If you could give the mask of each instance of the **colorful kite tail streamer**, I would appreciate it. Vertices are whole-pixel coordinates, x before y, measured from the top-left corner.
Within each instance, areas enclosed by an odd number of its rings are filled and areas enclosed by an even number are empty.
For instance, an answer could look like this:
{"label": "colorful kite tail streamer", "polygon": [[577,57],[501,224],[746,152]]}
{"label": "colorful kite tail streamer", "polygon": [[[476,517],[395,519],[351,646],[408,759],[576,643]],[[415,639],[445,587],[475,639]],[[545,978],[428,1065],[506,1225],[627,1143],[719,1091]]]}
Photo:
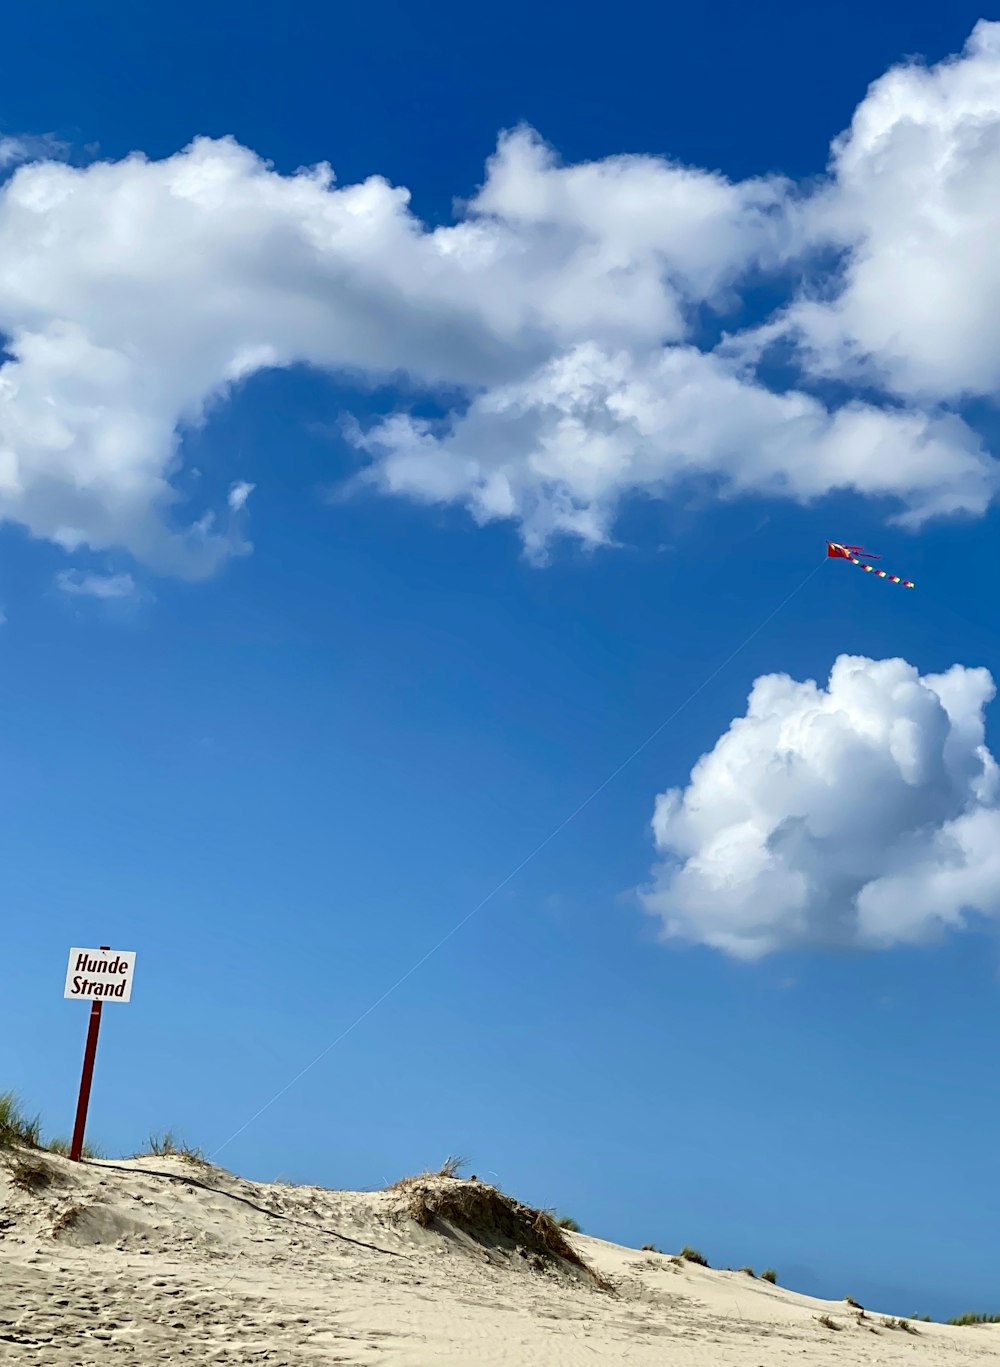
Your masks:
{"label": "colorful kite tail streamer", "polygon": [[879,577],[911,589],[916,587],[914,582],[889,573],[870,564],[863,562],[855,557],[848,557],[853,564],[858,566],[869,573],[873,573]]}

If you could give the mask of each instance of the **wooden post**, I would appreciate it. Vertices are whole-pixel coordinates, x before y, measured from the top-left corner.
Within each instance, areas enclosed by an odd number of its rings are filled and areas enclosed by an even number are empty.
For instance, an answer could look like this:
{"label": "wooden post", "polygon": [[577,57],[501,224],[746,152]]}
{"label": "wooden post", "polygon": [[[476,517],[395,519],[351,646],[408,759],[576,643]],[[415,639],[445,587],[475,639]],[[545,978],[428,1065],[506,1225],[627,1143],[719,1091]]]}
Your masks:
{"label": "wooden post", "polygon": [[[103,1003],[100,999],[92,1001],[83,1065],[78,1103],[69,1159],[75,1162],[79,1161],[82,1155],[86,1122],[94,1070]],[[111,946],[99,946],[103,950],[109,950]]]}

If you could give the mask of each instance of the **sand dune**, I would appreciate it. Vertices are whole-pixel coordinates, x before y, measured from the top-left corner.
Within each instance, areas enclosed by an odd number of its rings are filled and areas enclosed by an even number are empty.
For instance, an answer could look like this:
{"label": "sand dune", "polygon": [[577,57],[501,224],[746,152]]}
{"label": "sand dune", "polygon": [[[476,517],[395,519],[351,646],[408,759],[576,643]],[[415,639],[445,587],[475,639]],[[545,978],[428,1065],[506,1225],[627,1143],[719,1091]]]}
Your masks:
{"label": "sand dune", "polygon": [[[968,1364],[1000,1361],[1000,1327],[886,1326],[877,1312],[806,1298],[738,1273],[712,1271],[580,1235],[569,1236],[576,1262],[553,1255],[530,1234],[530,1212],[495,1218],[492,1189],[461,1193],[472,1185],[440,1177],[421,1187],[360,1194],[244,1181],[216,1168],[162,1157],[76,1165],[54,1155],[24,1155],[0,1165],[0,1362],[17,1367],[103,1367],[107,1364],[266,1364],[270,1367],[316,1367],[320,1364],[383,1364],[401,1367],[492,1367],[496,1364],[554,1367],[621,1363],[633,1367],[778,1367],[784,1364]],[[437,1217],[425,1227],[410,1217],[445,1188],[443,1212],[461,1204],[474,1212],[471,1221]]]}

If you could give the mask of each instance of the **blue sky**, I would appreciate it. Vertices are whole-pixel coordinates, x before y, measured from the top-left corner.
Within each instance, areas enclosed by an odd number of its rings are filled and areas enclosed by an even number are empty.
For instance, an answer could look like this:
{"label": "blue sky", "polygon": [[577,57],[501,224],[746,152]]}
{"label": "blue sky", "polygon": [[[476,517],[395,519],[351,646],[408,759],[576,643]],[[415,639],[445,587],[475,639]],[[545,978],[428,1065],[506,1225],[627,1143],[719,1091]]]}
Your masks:
{"label": "blue sky", "polygon": [[[168,1125],[246,1175],[368,1188],[459,1151],[522,1198],[572,1213],[587,1231],[627,1243],[696,1244],[717,1264],[775,1265],[787,1285],[904,1314],[994,1310],[995,1244],[982,1194],[999,1113],[989,1082],[998,994],[996,799],[979,732],[990,688],[966,669],[1000,673],[994,606],[998,252],[995,190],[1000,41],[993,30],[965,49],[980,13],[960,6],[692,7],[510,7],[486,25],[458,6],[300,6],[290,17],[221,3],[134,17],[109,4],[70,14],[43,2],[10,16],[0,119],[0,325],[8,350],[0,385],[5,940],[10,1021],[1,1072],[58,1134],[70,1130],[86,1011],[60,1000],[67,947],[107,942],[139,954],[132,1004],[107,1010],[90,1131],[112,1153]],[[502,882],[680,706],[684,710],[488,903],[270,1108],[240,1128]],[[781,695],[781,751],[768,718],[729,731],[757,678],[778,673],[832,692]],[[821,558],[827,537],[864,542],[919,585],[913,594]],[[326,160],[346,188],[377,174],[411,191],[407,209],[375,187],[340,216],[337,189],[292,178]],[[908,124],[886,143],[870,85],[894,67]],[[452,201],[476,196],[501,132],[525,125],[555,150],[552,163],[526,133],[502,152],[477,216]],[[656,795],[677,788],[689,800],[653,845]],[[741,853],[744,787],[767,868]],[[636,153],[624,190],[585,168]],[[829,173],[830,144],[868,99],[846,153]],[[827,685],[841,655],[866,662],[852,681]],[[730,734],[715,768],[692,780],[692,765]],[[486,223],[473,244],[432,231]],[[916,52],[933,75],[898,70]],[[531,443],[558,472],[541,480]]]}

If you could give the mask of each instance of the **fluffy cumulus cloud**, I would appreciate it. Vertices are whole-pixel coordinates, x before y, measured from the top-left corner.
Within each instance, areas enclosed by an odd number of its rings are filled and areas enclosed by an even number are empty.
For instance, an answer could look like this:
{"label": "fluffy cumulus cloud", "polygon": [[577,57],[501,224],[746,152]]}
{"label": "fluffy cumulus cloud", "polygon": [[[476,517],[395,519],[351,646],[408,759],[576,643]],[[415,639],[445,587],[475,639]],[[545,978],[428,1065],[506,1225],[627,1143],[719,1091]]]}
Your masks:
{"label": "fluffy cumulus cloud", "polygon": [[[757,492],[806,502],[836,489],[886,499],[911,525],[941,513],[981,513],[996,493],[999,469],[971,427],[941,400],[995,388],[1000,359],[996,298],[1000,285],[999,183],[1000,25],[979,25],[964,55],[934,68],[900,67],[874,84],[835,150],[828,178],[808,191],[775,177],[741,181],[645,155],[564,166],[530,130],[502,136],[480,188],[447,225],[429,228],[411,212],[408,192],[378,177],[340,187],[326,165],[283,176],[235,141],[202,139],[158,162],[139,156],[74,168],[52,157],[16,167],[0,187],[0,514],[69,549],[122,547],[160,571],[200,576],[247,547],[244,481],[212,507],[181,496],[185,430],[204,421],[237,383],[261,370],[302,363],[356,378],[406,379],[406,388],[445,403],[439,422],[416,421],[403,409],[354,434],[368,483],[387,493],[466,507],[477,520],[511,519],[537,555],[560,533],[595,543],[610,540],[620,500],[635,491],[662,496],[696,476],[730,494]],[[706,312],[725,320],[747,282],[767,277],[787,302],[768,322],[711,350],[699,344]],[[795,339],[800,381],[771,389],[762,359],[774,335]],[[831,373],[865,376],[867,402],[822,403],[813,381]],[[20,161],[25,140],[0,155]]]}
{"label": "fluffy cumulus cloud", "polygon": [[734,372],[716,357],[682,344],[637,356],[583,344],[554,358],[528,378],[479,394],[460,417],[438,424],[397,414],[373,428],[361,441],[375,462],[366,477],[389,491],[432,502],[463,500],[479,521],[517,517],[528,549],[540,556],[556,533],[572,534],[589,543],[607,542],[621,496],[632,491],[660,495],[686,478],[710,476],[723,494],[757,493],[805,502],[836,489],[902,501],[896,520],[916,526],[933,515],[984,510],[997,486],[997,469],[968,428],[952,415],[884,410],[867,403],[849,403],[832,412],[803,391],[776,393]]}
{"label": "fluffy cumulus cloud", "polygon": [[834,143],[830,183],[808,208],[808,234],[819,243],[825,240],[845,251],[841,270],[810,296],[802,295],[775,328],[798,336],[812,368],[852,380],[860,377],[908,400],[927,401],[996,394],[1000,386],[1000,23],[978,23],[961,57],[928,69],[912,63],[889,72],[872,86],[847,131]]}
{"label": "fluffy cumulus cloud", "polygon": [[[378,178],[339,189],[326,166],[285,178],[233,141],[199,140],[178,155],[153,164],[140,157],[81,169],[46,163],[20,168],[0,195],[0,322],[10,358],[0,371],[0,513],[70,547],[121,545],[162,567],[206,571],[234,549],[234,531],[198,512],[185,527],[172,480],[183,426],[201,421],[213,399],[256,370],[304,362],[331,370],[390,376],[401,371],[419,385],[480,391],[515,382],[591,336],[612,347],[653,347],[685,333],[684,302],[724,290],[751,258],[773,256],[775,190],[764,185],[732,186],[718,177],[650,161],[583,168],[584,181],[558,168],[533,136],[523,132],[503,141],[480,197],[458,224],[429,232],[408,210],[408,194]],[[628,213],[633,202],[646,203],[646,219]],[[551,205],[536,202],[548,179]]]}
{"label": "fluffy cumulus cloud", "polygon": [[1000,912],[1000,772],[984,741],[984,710],[996,691],[989,672],[956,665],[943,674],[922,676],[905,660],[840,656],[825,687],[776,674],[756,679],[745,712],[694,767],[687,788],[668,790],[657,799],[652,827],[660,859],[642,901],[669,938],[701,943],[750,960],[777,950],[809,946],[883,947],[918,942]]}

